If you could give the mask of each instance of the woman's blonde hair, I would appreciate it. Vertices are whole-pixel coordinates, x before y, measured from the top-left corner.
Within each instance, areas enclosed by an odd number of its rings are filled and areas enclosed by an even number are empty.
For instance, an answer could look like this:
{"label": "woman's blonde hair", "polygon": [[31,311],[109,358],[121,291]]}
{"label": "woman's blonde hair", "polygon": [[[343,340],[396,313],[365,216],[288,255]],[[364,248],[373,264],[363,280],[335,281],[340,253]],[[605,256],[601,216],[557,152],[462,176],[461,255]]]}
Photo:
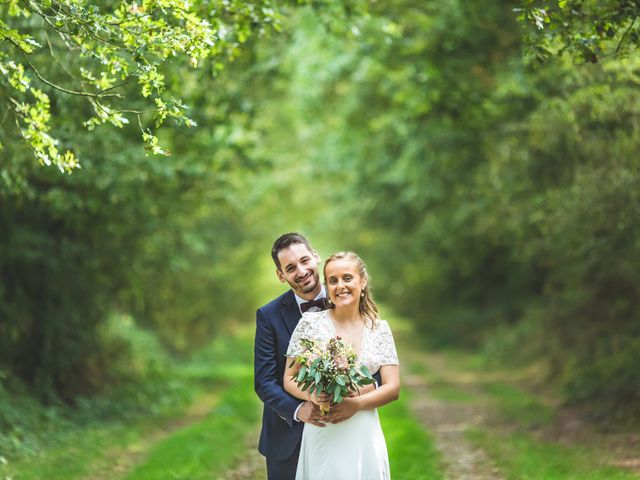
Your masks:
{"label": "woman's blonde hair", "polygon": [[360,276],[365,283],[365,287],[362,291],[363,295],[359,298],[359,313],[365,321],[366,325],[373,329],[377,326],[379,319],[378,309],[371,295],[369,278],[364,261],[354,252],[349,251],[345,252],[338,252],[331,255],[325,260],[323,271],[325,285],[327,284],[326,273],[327,265],[333,261],[345,259],[355,261]]}

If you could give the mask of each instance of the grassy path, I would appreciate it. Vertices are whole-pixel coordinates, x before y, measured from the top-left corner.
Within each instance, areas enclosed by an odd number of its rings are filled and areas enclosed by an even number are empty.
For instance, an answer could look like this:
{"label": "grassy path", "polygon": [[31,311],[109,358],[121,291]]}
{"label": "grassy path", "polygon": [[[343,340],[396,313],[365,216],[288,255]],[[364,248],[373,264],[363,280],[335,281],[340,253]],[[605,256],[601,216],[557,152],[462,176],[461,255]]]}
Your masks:
{"label": "grassy path", "polygon": [[210,392],[200,397],[188,408],[183,416],[173,419],[149,432],[135,441],[123,446],[108,450],[105,454],[92,465],[90,473],[82,477],[82,480],[110,480],[124,477],[130,471],[143,461],[153,447],[178,431],[191,425],[203,420],[216,405],[219,400],[219,394]]}
{"label": "grassy path", "polygon": [[446,479],[542,479],[546,480],[583,479],[597,480],[640,479],[640,434],[629,431],[598,431],[568,407],[561,407],[547,389],[540,386],[536,369],[517,369],[513,367],[489,367],[480,362],[478,357],[456,353],[427,353],[414,349],[408,349],[408,366],[411,376],[405,376],[405,388],[421,390],[421,399],[414,407],[428,428],[435,432],[437,445],[445,463]]}
{"label": "grassy path", "polygon": [[437,448],[441,455],[447,478],[465,480],[502,480],[503,476],[484,450],[471,442],[465,436],[465,432],[482,420],[482,411],[472,404],[458,404],[438,399],[430,394],[427,382],[421,377],[417,375],[404,375],[403,388],[411,390],[415,399],[412,403],[412,408],[425,426],[434,433]]}
{"label": "grassy path", "polygon": [[465,437],[465,432],[471,426],[481,421],[484,413],[474,402],[462,403],[454,401],[450,398],[438,398],[432,395],[430,385],[423,369],[427,359],[412,340],[415,336],[410,324],[402,319],[396,319],[392,323],[401,361],[402,382],[403,394],[410,394],[410,407],[416,417],[426,430],[432,433],[435,447],[440,457],[439,463],[441,475],[447,479],[472,480],[503,480],[502,476],[484,449],[474,444]]}
{"label": "grassy path", "polygon": [[[577,479],[608,480],[640,479],[640,436],[629,432],[613,434],[591,431],[541,393],[535,395],[521,387],[531,380],[532,371],[486,368],[471,355],[430,353],[419,347],[408,322],[390,318],[402,364],[402,392],[399,400],[378,410],[388,446],[393,480]],[[225,335],[179,370],[181,380],[205,387],[187,408],[170,417],[158,416],[127,424],[92,426],[83,431],[72,431],[59,442],[35,456],[10,461],[8,465],[0,464],[0,480],[206,480],[266,480],[264,460],[256,451],[261,405],[253,390],[252,373],[252,326],[245,326]]]}

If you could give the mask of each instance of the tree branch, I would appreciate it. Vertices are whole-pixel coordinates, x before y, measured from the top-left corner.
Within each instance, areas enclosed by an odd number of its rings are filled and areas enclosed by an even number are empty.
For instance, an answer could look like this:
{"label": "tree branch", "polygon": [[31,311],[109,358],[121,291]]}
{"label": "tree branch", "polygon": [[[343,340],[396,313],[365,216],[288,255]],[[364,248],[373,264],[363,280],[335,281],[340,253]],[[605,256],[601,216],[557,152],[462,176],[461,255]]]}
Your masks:
{"label": "tree branch", "polygon": [[47,85],[61,92],[73,95],[80,96],[95,98],[109,97],[124,98],[119,94],[108,94],[92,93],[83,91],[71,90],[55,84],[43,77],[37,69],[31,62],[28,57],[28,56],[16,42],[9,38],[6,38],[20,50],[26,62],[30,68],[41,81]]}
{"label": "tree branch", "polygon": [[619,52],[625,39],[625,38],[634,25],[637,18],[638,17],[634,17],[631,23],[627,29],[625,31],[615,51],[617,53]]}

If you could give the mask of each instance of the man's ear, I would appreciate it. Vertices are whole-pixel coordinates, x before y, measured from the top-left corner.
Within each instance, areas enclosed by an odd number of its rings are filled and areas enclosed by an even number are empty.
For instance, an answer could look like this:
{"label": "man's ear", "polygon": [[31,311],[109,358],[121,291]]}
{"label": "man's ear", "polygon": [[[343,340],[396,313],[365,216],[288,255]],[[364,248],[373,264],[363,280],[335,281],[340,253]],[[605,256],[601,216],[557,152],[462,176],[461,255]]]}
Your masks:
{"label": "man's ear", "polygon": [[286,280],[282,271],[278,268],[276,270],[276,274],[278,278],[281,282],[281,283],[285,283]]}
{"label": "man's ear", "polygon": [[314,248],[312,251],[313,254],[316,258],[319,264],[320,263],[322,262],[322,260],[318,253]]}

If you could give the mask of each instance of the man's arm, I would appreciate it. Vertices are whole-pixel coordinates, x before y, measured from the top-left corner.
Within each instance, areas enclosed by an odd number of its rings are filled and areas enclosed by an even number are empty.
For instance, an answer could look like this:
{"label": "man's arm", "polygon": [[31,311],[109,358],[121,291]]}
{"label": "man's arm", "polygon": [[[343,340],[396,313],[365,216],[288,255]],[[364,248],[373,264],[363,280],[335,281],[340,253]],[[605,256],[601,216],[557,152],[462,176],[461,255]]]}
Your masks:
{"label": "man's arm", "polygon": [[278,354],[275,333],[266,318],[261,308],[256,311],[256,332],[254,346],[254,388],[261,400],[292,427],[294,423],[294,413],[301,402],[289,395],[278,381],[276,364]]}

